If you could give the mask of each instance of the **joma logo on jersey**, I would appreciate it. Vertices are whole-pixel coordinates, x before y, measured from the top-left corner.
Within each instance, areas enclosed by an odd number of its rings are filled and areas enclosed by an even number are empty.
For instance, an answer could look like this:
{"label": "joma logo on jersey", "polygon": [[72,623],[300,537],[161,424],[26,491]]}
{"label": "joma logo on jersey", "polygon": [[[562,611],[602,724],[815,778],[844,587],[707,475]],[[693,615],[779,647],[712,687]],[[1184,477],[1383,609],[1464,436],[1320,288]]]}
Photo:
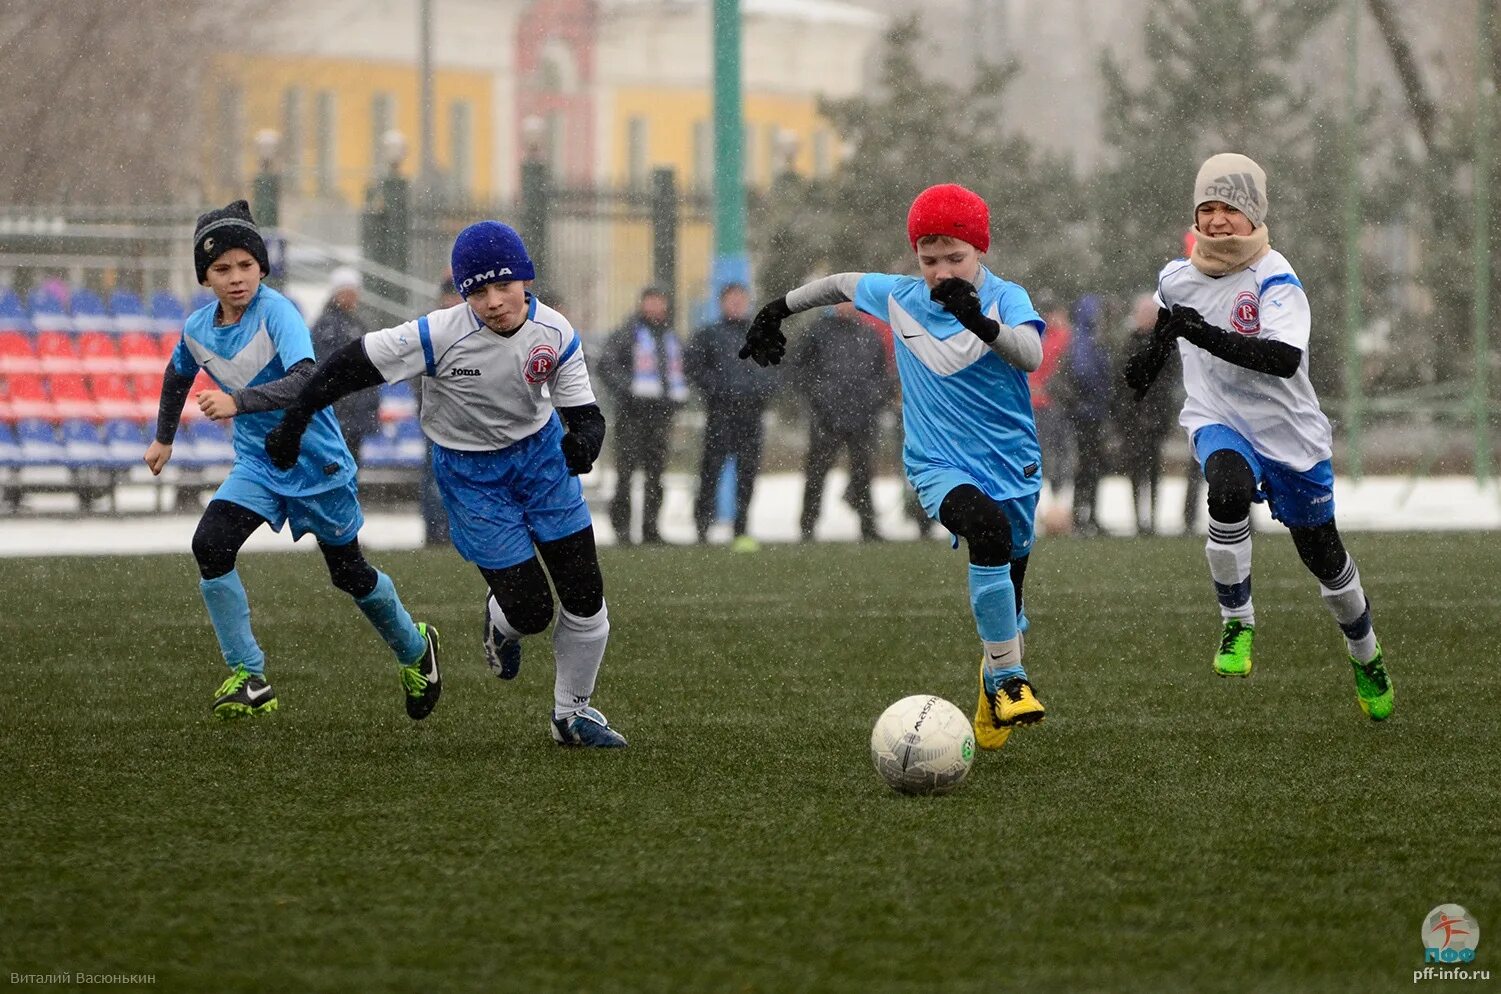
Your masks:
{"label": "joma logo on jersey", "polygon": [[501,277],[512,275],[512,270],[507,267],[493,269],[481,274],[477,274],[465,279],[459,286],[460,293],[479,282],[495,280]]}
{"label": "joma logo on jersey", "polygon": [[1259,296],[1251,291],[1242,291],[1236,297],[1231,313],[1231,322],[1235,330],[1244,335],[1256,335],[1260,332],[1259,315]]}
{"label": "joma logo on jersey", "polygon": [[558,358],[557,351],[550,345],[543,343],[533,347],[529,353],[524,368],[524,378],[530,384],[536,385],[546,382],[551,376],[556,367]]}
{"label": "joma logo on jersey", "polygon": [[476,368],[462,367],[455,367],[449,370],[451,377],[477,377],[482,375],[480,370]]}

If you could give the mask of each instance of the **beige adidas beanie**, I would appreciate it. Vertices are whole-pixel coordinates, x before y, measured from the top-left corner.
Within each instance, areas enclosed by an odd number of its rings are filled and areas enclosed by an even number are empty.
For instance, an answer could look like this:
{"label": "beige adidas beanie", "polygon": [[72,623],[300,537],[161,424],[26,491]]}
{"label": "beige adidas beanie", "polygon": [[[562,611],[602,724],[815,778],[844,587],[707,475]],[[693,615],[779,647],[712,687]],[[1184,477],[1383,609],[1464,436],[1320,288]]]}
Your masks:
{"label": "beige adidas beanie", "polygon": [[1193,208],[1196,213],[1199,206],[1209,201],[1221,201],[1234,207],[1246,216],[1256,228],[1264,223],[1268,208],[1266,173],[1255,161],[1244,155],[1236,153],[1219,153],[1208,158],[1199,169],[1195,183]]}

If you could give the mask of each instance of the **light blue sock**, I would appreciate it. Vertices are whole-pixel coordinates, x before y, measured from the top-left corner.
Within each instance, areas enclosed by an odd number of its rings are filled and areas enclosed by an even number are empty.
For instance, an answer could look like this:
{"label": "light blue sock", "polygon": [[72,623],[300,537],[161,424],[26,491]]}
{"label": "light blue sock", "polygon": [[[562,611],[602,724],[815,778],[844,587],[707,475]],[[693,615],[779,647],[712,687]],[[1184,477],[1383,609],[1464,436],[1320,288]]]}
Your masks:
{"label": "light blue sock", "polygon": [[371,592],[362,598],[355,598],[356,604],[396,655],[399,665],[409,665],[421,657],[426,650],[426,641],[402,603],[390,578],[385,574],[377,570],[377,584]]}
{"label": "light blue sock", "polygon": [[264,674],[264,653],[257,643],[251,630],[248,598],[236,569],[219,577],[200,580],[200,590],[225,661],[231,669],[243,666],[250,673],[260,675]]}
{"label": "light blue sock", "polygon": [[[987,657],[985,670],[986,684],[993,689],[1013,677],[1027,678],[1021,662],[1018,641],[1018,616],[1010,565],[982,566],[971,564],[969,568],[969,586],[971,603],[979,635],[986,645]],[[998,654],[1002,658],[993,664]]]}

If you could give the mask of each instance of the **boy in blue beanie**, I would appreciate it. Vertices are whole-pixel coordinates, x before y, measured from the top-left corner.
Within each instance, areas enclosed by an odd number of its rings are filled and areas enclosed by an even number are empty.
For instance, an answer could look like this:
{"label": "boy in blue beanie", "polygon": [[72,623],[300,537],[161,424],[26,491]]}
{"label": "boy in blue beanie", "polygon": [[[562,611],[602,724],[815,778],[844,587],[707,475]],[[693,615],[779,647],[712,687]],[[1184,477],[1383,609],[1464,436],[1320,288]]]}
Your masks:
{"label": "boy in blue beanie", "polygon": [[490,668],[502,679],[514,679],[521,665],[521,638],[545,630],[555,614],[549,574],[561,605],[553,635],[556,669],[551,735],[562,745],[619,748],[627,742],[590,703],[608,637],[609,625],[591,518],[578,477],[590,470],[604,443],[605,423],[593,393],[578,334],[562,314],[540,302],[526,287],[536,272],[517,231],[497,221],[482,221],[461,231],[452,250],[452,277],[463,302],[354,341],[325,361],[266,441],[266,451],[276,465],[293,463],[314,414],[344,395],[367,386],[422,375],[421,427],[433,444],[433,468],[458,553],[478,567],[487,584],[484,648]]}

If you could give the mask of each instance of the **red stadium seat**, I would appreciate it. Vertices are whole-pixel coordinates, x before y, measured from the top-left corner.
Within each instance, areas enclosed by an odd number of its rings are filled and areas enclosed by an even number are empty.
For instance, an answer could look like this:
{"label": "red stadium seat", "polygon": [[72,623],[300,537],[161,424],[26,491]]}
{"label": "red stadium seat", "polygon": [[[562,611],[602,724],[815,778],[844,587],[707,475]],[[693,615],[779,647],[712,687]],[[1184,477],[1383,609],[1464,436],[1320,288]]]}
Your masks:
{"label": "red stadium seat", "polygon": [[159,351],[163,361],[170,358],[182,336],[180,331],[166,333],[159,335]]}
{"label": "red stadium seat", "polygon": [[53,417],[64,419],[97,419],[99,415],[98,407],[94,401],[84,375],[78,372],[53,374],[48,377],[48,385],[53,407]]}
{"label": "red stadium seat", "polygon": [[80,364],[71,333],[64,331],[45,331],[37,333],[36,350],[41,371],[45,373],[60,373],[79,372]]}
{"label": "red stadium seat", "polygon": [[33,374],[40,371],[40,364],[29,336],[21,331],[0,331],[0,375]]}
{"label": "red stadium seat", "polygon": [[183,413],[183,421],[194,421],[206,419],[198,407],[196,397],[201,391],[218,389],[217,385],[212,379],[207,372],[200,369],[190,389]]}
{"label": "red stadium seat", "polygon": [[119,372],[105,375],[94,375],[90,377],[90,386],[93,398],[102,417],[106,419],[124,419],[138,417],[138,405],[129,387],[128,378]]}
{"label": "red stadium seat", "polygon": [[53,406],[42,377],[36,374],[23,374],[8,377],[9,396],[8,401],[8,416],[15,419],[40,418],[50,418],[53,413]]}
{"label": "red stadium seat", "polygon": [[131,375],[131,383],[136,403],[134,416],[139,419],[154,421],[157,416],[164,375],[159,371],[155,373]]}
{"label": "red stadium seat", "polygon": [[108,374],[121,372],[123,368],[122,359],[117,345],[115,336],[98,332],[88,332],[78,336],[77,345],[80,358],[80,368],[83,372],[93,374]]}
{"label": "red stadium seat", "polygon": [[161,355],[156,337],[143,333],[127,333],[121,336],[119,346],[124,371],[134,374],[157,374],[159,378],[165,366],[165,360]]}

